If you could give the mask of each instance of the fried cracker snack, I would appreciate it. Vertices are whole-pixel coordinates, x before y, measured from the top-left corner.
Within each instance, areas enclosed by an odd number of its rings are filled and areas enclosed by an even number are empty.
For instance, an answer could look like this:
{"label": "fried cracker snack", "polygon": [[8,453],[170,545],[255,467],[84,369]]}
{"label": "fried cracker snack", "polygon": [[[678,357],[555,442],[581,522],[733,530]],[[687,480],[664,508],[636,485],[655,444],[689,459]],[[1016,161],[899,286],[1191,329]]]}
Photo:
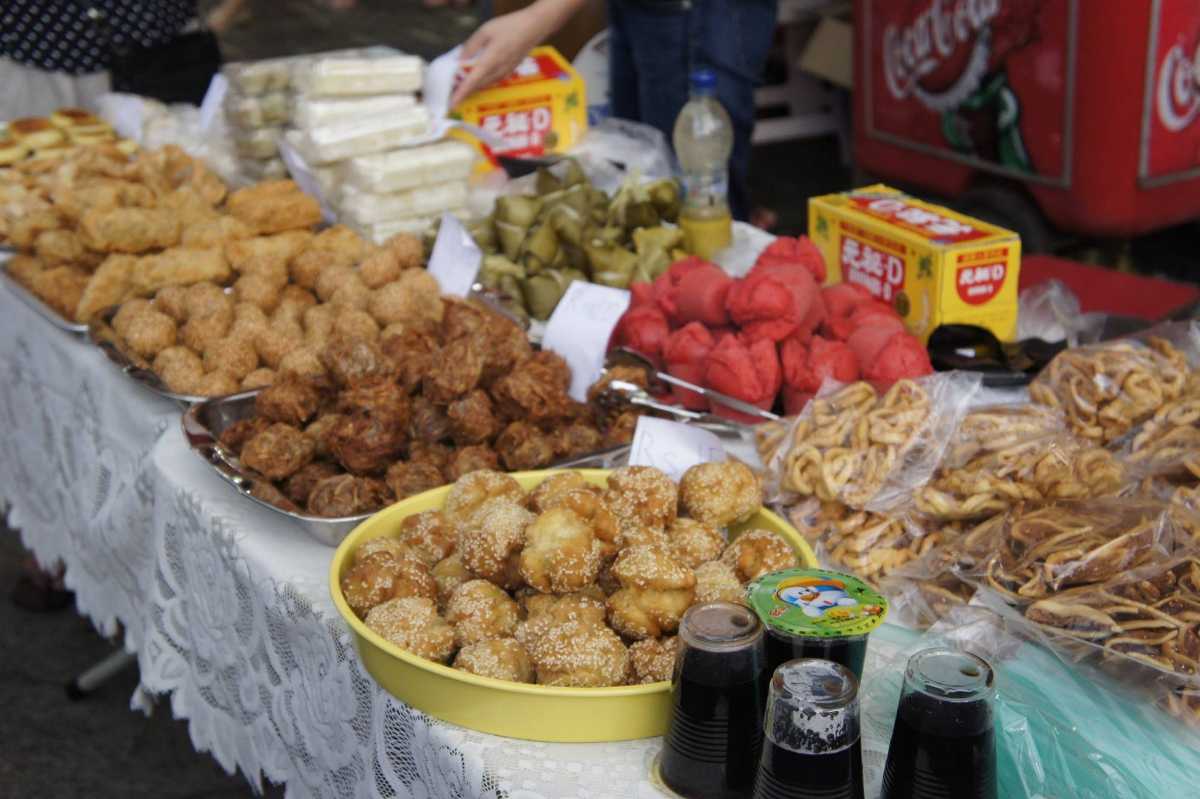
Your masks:
{"label": "fried cracker snack", "polygon": [[321,221],[321,213],[319,205],[315,199],[301,191],[292,180],[281,180],[262,183],[235,191],[228,197],[227,208],[233,216],[261,235],[276,233],[292,230],[309,228]]}
{"label": "fried cracker snack", "polygon": [[79,235],[84,245],[93,250],[106,253],[118,252],[135,254],[174,246],[179,242],[181,227],[179,219],[166,209],[140,208],[125,208],[97,209],[86,211],[80,219]]}

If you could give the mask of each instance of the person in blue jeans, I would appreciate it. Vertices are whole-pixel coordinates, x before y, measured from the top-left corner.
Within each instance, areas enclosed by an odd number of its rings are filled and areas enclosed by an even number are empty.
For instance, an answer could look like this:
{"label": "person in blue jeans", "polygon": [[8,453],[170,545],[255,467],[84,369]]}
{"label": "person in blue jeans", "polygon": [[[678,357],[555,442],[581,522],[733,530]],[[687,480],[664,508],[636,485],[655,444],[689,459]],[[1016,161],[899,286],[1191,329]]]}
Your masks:
{"label": "person in blue jeans", "polygon": [[[734,145],[730,163],[730,205],[735,219],[747,220],[750,210],[747,184],[755,113],[753,92],[760,79],[772,41],[776,17],[776,0],[608,0],[610,27],[609,45],[610,99],[613,116],[653,125],[671,141],[674,123],[689,94],[688,75],[697,67],[709,67],[717,74],[717,97],[730,115],[734,131]],[[452,106],[506,76],[534,46],[546,40],[589,0],[538,0],[526,8],[492,19],[480,27],[464,45],[462,57],[474,67],[453,94]]]}

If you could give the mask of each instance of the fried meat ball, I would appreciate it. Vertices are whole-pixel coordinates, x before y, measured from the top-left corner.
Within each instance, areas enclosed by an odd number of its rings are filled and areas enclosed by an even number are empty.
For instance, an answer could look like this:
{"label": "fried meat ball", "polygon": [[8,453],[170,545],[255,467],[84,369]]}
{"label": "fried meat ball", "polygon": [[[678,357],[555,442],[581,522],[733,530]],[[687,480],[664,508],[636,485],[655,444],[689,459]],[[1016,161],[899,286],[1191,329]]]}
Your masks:
{"label": "fried meat ball", "polygon": [[233,301],[218,285],[208,282],[201,282],[188,287],[184,299],[187,318],[203,317],[226,311],[232,311]]}
{"label": "fried meat ball", "polygon": [[330,301],[337,289],[349,282],[359,280],[353,269],[349,267],[332,267],[322,271],[312,288],[321,302],[326,303]]}
{"label": "fried meat ball", "polygon": [[530,658],[524,647],[513,638],[493,638],[463,647],[456,656],[453,664],[454,668],[480,676],[513,682],[532,683],[535,676]]}
{"label": "fried meat ball", "polygon": [[459,586],[473,578],[463,563],[460,554],[456,553],[438,562],[432,569],[432,574],[437,585],[439,606],[444,607],[453,593]]}
{"label": "fried meat ball", "polygon": [[632,441],[640,414],[634,411],[626,411],[621,413],[604,427],[603,447],[608,448],[629,445]]}
{"label": "fried meat ball", "polygon": [[412,398],[412,410],[409,423],[409,437],[415,441],[434,443],[449,437],[451,428],[451,423],[444,408],[435,405],[423,396],[417,395]]}
{"label": "fried meat ball", "polygon": [[494,447],[507,468],[511,471],[533,470],[546,466],[553,461],[554,451],[549,437],[534,425],[523,421],[514,421],[505,427],[494,443]]}
{"label": "fried meat ball", "polygon": [[382,246],[390,250],[396,257],[401,269],[406,270],[420,269],[425,263],[424,246],[420,238],[410,233],[397,233],[386,240]]}
{"label": "fried meat ball", "polygon": [[338,387],[351,387],[374,383],[390,382],[395,374],[395,366],[379,347],[370,341],[357,338],[335,338],[321,353],[321,360]]}
{"label": "fried meat ball", "polygon": [[645,684],[672,680],[678,648],[678,637],[673,636],[661,639],[647,639],[635,642],[628,647],[634,683]]}
{"label": "fried meat ball", "polygon": [[239,381],[257,368],[259,364],[258,355],[252,343],[245,339],[228,336],[208,342],[203,351],[204,368],[208,371],[225,371]]}
{"label": "fried meat ball", "polygon": [[321,361],[319,351],[315,348],[307,345],[298,348],[289,353],[281,360],[276,371],[281,375],[290,374],[311,380],[320,381],[326,379],[327,375],[325,368]]}
{"label": "fried meat ball", "polygon": [[315,416],[321,404],[321,393],[309,382],[293,375],[285,375],[272,386],[262,391],[255,399],[255,407],[257,415],[272,421],[297,426],[301,426]]}
{"label": "fried meat ball", "polygon": [[485,502],[492,499],[505,499],[518,504],[524,500],[524,493],[519,483],[508,475],[493,471],[481,470],[457,479],[448,493],[443,505],[442,513],[452,529],[460,530],[466,525]]}
{"label": "fried meat ball", "polygon": [[556,507],[536,517],[525,531],[525,545],[521,552],[519,562],[521,576],[528,585],[544,593],[566,593],[580,590],[594,581],[601,566],[601,546],[587,521],[566,507]]}
{"label": "fried meat ball", "polygon": [[485,470],[493,471],[499,468],[499,459],[495,451],[485,445],[473,445],[453,450],[444,469],[444,474],[447,479],[452,481],[477,471]]}
{"label": "fried meat ball", "polygon": [[315,442],[301,431],[287,424],[275,423],[245,442],[239,459],[247,466],[271,480],[284,480],[312,461],[315,455]]}
{"label": "fried meat ball", "polygon": [[408,597],[389,600],[371,609],[365,620],[368,627],[391,643],[421,657],[441,663],[447,662],[454,651],[454,629],[438,615],[436,606],[432,601],[423,597]]}
{"label": "fried meat ball", "polygon": [[382,413],[359,413],[345,414],[329,432],[327,442],[333,456],[346,470],[357,474],[368,475],[384,471],[402,453],[405,442],[404,420],[398,412],[386,411]]}
{"label": "fried meat ball", "polygon": [[676,630],[683,614],[692,603],[694,596],[695,577],[692,570],[674,561],[667,550],[651,546],[639,546],[623,549],[613,564],[613,574],[620,582],[622,588],[610,596],[607,602],[609,621],[613,628],[628,638],[635,639],[656,638]]}
{"label": "fried meat ball", "polygon": [[457,536],[455,532],[447,523],[441,511],[429,510],[408,516],[403,520],[397,539],[411,550],[418,559],[430,566],[434,565],[449,556],[456,550]]}
{"label": "fried meat ball", "polygon": [[275,379],[275,371],[266,367],[256,369],[242,379],[240,388],[244,391],[259,389],[272,385]]}
{"label": "fried meat ball", "polygon": [[161,350],[153,361],[152,369],[162,380],[172,392],[190,395],[203,374],[203,364],[201,358],[185,346],[174,346]]}
{"label": "fried meat ball", "polygon": [[500,431],[500,423],[493,413],[492,401],[482,389],[476,389],[461,398],[450,403],[445,412],[448,422],[448,432],[456,443],[465,445],[481,443],[493,438]]}
{"label": "fried meat ball", "polygon": [[285,511],[293,513],[299,513],[303,510],[297,506],[272,483],[262,479],[251,480],[250,496]]}
{"label": "fried meat ball", "polygon": [[691,568],[695,568],[704,563],[719,557],[727,543],[724,537],[716,527],[688,518],[677,518],[667,530],[669,546],[676,559],[681,563]]}
{"label": "fried meat ball", "polygon": [[335,268],[344,269],[350,268],[355,264],[354,254],[315,247],[311,247],[292,259],[288,266],[290,277],[294,284],[307,290],[314,290],[320,277],[326,270]]}
{"label": "fried meat ball", "polygon": [[630,528],[643,527],[662,530],[673,523],[677,516],[678,497],[675,483],[663,472],[653,467],[641,466],[628,466],[616,469],[609,475],[607,500],[621,525],[623,533]]}
{"label": "fried meat ball", "polygon": [[565,406],[570,403],[566,393],[570,383],[570,372],[560,355],[546,350],[537,352],[515,364],[509,372],[495,380],[490,390],[502,413],[508,417],[536,422],[551,419],[562,414]]}
{"label": "fried meat ball", "polygon": [[129,320],[124,336],[126,343],[132,351],[143,358],[152,359],[161,351],[175,345],[177,334],[175,321],[169,316],[159,311],[148,309],[135,315]]}
{"label": "fried meat ball", "polygon": [[476,579],[462,584],[454,591],[446,605],[445,618],[455,629],[456,646],[465,646],[489,639],[512,637],[519,619],[519,609],[516,602],[501,588],[486,580]]}
{"label": "fried meat ball", "polygon": [[381,247],[366,257],[358,266],[358,275],[364,284],[371,289],[377,289],[398,279],[403,271],[394,252],[385,247]]}
{"label": "fried meat ball", "polygon": [[240,453],[246,442],[271,426],[271,421],[255,416],[250,418],[237,421],[229,425],[219,434],[218,439],[220,444],[235,453]]}
{"label": "fried meat ball", "polygon": [[306,433],[316,442],[316,453],[318,458],[332,458],[332,453],[329,446],[330,434],[339,421],[343,418],[343,414],[331,413],[322,413],[304,429]]}
{"label": "fried meat ball", "polygon": [[389,466],[384,480],[398,501],[443,485],[445,480],[439,467],[429,463],[398,461]]}
{"label": "fried meat ball", "polygon": [[390,501],[390,495],[386,486],[378,480],[345,474],[323,479],[313,487],[309,497],[308,508],[311,513],[328,518],[338,518],[358,515],[373,512],[387,505]]}
{"label": "fried meat ball", "polygon": [[438,354],[441,347],[432,335],[416,330],[407,330],[399,334],[381,337],[381,349],[392,361],[399,370],[398,381],[410,394],[420,386],[425,377],[433,371],[440,358]]}
{"label": "fried meat ball", "polygon": [[592,424],[580,422],[575,422],[555,429],[550,438],[554,453],[556,459],[570,458],[598,451],[603,448],[603,434]]}
{"label": "fried meat ball", "polygon": [[231,328],[233,319],[233,313],[231,309],[223,309],[207,315],[191,315],[188,320],[179,331],[179,338],[182,343],[197,352],[203,352],[210,342],[223,338],[228,334]]}
{"label": "fried meat ball", "polygon": [[[269,368],[278,369],[286,356],[302,345],[303,335],[298,329],[291,335],[276,327],[264,324],[250,331],[251,340],[257,355]],[[234,329],[238,327],[235,320]]]}
{"label": "fried meat ball", "polygon": [[372,608],[391,599],[401,597],[424,597],[430,599],[436,598],[436,585],[427,567],[410,557],[398,556],[386,551],[378,551],[373,554],[356,558],[356,562],[341,580],[341,588],[347,603],[361,618]]}
{"label": "fried meat ball", "polygon": [[331,335],[336,338],[360,339],[375,342],[379,337],[379,327],[370,314],[363,310],[342,306],[335,317]]}
{"label": "fried meat ball", "polygon": [[238,379],[224,370],[219,370],[205,373],[197,383],[195,389],[196,394],[200,396],[213,397],[229,395],[238,392],[240,388],[240,383]]}
{"label": "fried meat ball", "polygon": [[442,348],[437,360],[436,368],[431,368],[424,376],[422,384],[422,394],[435,403],[445,405],[468,393],[478,385],[482,371],[483,356],[481,347],[471,338],[460,338]]}
{"label": "fried meat ball", "polygon": [[157,310],[168,315],[179,323],[186,321],[188,313],[186,301],[187,288],[182,286],[167,286],[158,290],[153,301],[153,307]]}
{"label": "fried meat ball", "polygon": [[691,467],[684,474],[679,485],[679,502],[685,513],[693,519],[718,527],[726,527],[746,521],[762,507],[763,492],[760,481],[749,467],[738,461],[702,463]]}
{"label": "fried meat ball", "polygon": [[525,508],[510,499],[496,498],[488,500],[478,507],[467,523],[458,526],[458,547],[465,566],[477,577],[492,581],[503,588],[512,589],[522,584],[519,565],[520,553],[526,542],[526,530],[535,517]]}
{"label": "fried meat ball", "polygon": [[740,580],[746,582],[753,580],[767,573],[795,567],[799,565],[797,557],[789,543],[775,532],[761,529],[752,529],[744,532],[725,548],[721,556],[721,561],[732,567]]}
{"label": "fried meat ball", "polygon": [[714,560],[700,565],[694,569],[696,580],[694,603],[712,602],[720,600],[737,603],[745,604],[745,589],[733,567],[719,560]]}
{"label": "fried meat ball", "polygon": [[338,288],[330,298],[329,303],[339,309],[354,309],[367,312],[373,299],[372,291],[360,280],[355,279],[347,282]]}
{"label": "fried meat ball", "polygon": [[630,668],[628,651],[616,633],[606,627],[568,621],[550,628],[545,635],[531,644],[530,652],[539,684],[578,687],[603,687],[625,684]]}
{"label": "fried meat ball", "polygon": [[482,305],[470,300],[448,297],[443,302],[443,315],[440,323],[439,332],[442,340],[448,342],[464,337],[474,337],[486,329],[488,312]]}
{"label": "fried meat ball", "polygon": [[399,322],[406,323],[423,320],[439,322],[444,314],[440,288],[435,278],[424,270],[405,271],[396,281],[384,285],[369,296],[367,309],[381,326]]}
{"label": "fried meat ball", "polygon": [[534,513],[540,513],[558,505],[562,497],[569,493],[578,489],[589,490],[591,485],[582,474],[576,471],[562,471],[545,478],[540,484],[531,491],[527,498],[527,505]]}
{"label": "fried meat ball", "polygon": [[427,464],[433,466],[439,470],[443,470],[449,462],[452,451],[450,447],[440,443],[432,443],[416,440],[409,443],[408,457],[411,463]]}
{"label": "fried meat ball", "polygon": [[111,321],[111,326],[115,332],[123,338],[126,337],[130,322],[137,316],[154,309],[151,301],[139,298],[126,301],[121,305]]}
{"label": "fried meat ball", "polygon": [[314,461],[301,468],[287,479],[283,487],[284,494],[292,501],[302,507],[306,506],[313,489],[321,480],[341,474],[341,470],[334,464],[324,461]]}
{"label": "fried meat ball", "polygon": [[526,333],[517,323],[497,313],[489,311],[486,318],[487,346],[485,350],[483,374],[481,379],[485,385],[490,385],[496,379],[512,370],[516,364],[532,355],[532,348]]}

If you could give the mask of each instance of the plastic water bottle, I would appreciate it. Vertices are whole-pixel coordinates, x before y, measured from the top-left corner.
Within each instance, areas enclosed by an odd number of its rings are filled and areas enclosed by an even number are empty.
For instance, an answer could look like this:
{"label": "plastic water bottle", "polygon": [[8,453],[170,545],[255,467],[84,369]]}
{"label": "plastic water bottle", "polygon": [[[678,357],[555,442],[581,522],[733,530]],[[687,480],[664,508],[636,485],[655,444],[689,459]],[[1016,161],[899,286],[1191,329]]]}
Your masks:
{"label": "plastic water bottle", "polygon": [[685,195],[680,221],[690,251],[706,259],[728,245],[731,240],[732,220],[727,200],[728,186],[728,164],[733,145],[733,133],[729,115],[715,97],[716,77],[711,69],[698,69],[690,75],[690,98],[681,111],[675,123],[673,134],[673,144],[682,169]]}

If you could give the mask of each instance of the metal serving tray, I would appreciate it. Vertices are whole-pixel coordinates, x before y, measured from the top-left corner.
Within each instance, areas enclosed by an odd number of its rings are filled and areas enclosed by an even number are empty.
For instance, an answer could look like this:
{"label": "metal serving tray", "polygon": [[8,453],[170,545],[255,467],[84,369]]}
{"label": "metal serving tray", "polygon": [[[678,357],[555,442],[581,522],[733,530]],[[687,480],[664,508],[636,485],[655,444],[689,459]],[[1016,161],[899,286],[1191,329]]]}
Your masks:
{"label": "metal serving tray", "polygon": [[22,285],[8,272],[7,263],[15,253],[11,250],[0,249],[0,275],[8,289],[22,302],[52,325],[61,330],[74,335],[85,335],[88,330],[88,325],[66,319]]}
{"label": "metal serving tray", "polygon": [[116,334],[111,327],[111,321],[120,306],[115,306],[102,312],[89,324],[83,327],[90,341],[104,353],[110,362],[116,366],[125,376],[146,390],[159,396],[187,405],[202,402],[210,398],[204,396],[182,394],[171,391],[156,373],[143,365],[135,362],[116,345]]}

